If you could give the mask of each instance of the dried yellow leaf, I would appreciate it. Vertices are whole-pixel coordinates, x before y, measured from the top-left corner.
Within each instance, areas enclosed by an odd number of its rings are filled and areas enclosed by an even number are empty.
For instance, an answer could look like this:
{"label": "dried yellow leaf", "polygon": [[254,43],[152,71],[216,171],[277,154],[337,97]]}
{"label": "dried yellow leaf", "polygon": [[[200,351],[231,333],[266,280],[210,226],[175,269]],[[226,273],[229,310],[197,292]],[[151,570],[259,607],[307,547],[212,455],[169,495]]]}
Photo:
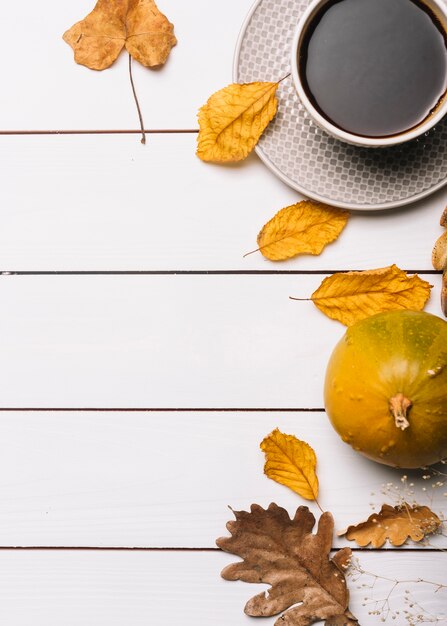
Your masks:
{"label": "dried yellow leaf", "polygon": [[229,162],[235,162],[245,159],[255,146],[267,126],[273,118],[277,110],[277,104],[276,93],[279,83],[267,82],[254,82],[243,84],[232,84],[213,94],[198,113],[199,129],[197,155],[203,161],[220,163]]}
{"label": "dried yellow leaf", "polygon": [[147,67],[157,67],[165,64],[172,48],[176,45],[177,41],[173,33],[174,26],[158,8],[153,0],[129,0],[129,4],[126,22],[127,36],[125,46],[128,53],[137,61]]}
{"label": "dried yellow leaf", "polygon": [[98,0],[93,10],[82,20],[73,25],[69,30],[64,33],[63,39],[73,48],[76,62],[93,70],[104,70],[114,63],[124,46],[131,56],[144,65],[150,67],[164,64],[172,47],[176,44],[176,39],[173,33],[173,26],[165,15],[161,13],[153,0]]}
{"label": "dried yellow leaf", "polygon": [[319,255],[327,244],[337,239],[347,223],[350,212],[319,203],[308,201],[302,201],[282,209],[263,227],[258,236],[257,241],[259,248],[263,256],[273,261],[284,260],[302,254]]}
{"label": "dried yellow leaf", "polygon": [[370,544],[375,548],[381,548],[388,539],[393,546],[402,546],[409,538],[416,542],[420,541],[428,535],[437,531],[441,524],[440,518],[426,506],[411,506],[405,503],[399,506],[383,505],[380,512],[372,514],[367,521],[351,526],[339,535],[345,535],[347,539],[356,541],[359,546],[364,547]]}
{"label": "dried yellow leaf", "polygon": [[429,299],[432,286],[417,275],[409,276],[395,265],[389,267],[373,270],[338,273],[324,279],[319,288],[312,294],[311,299],[318,308],[327,316],[349,326],[360,320],[381,312],[405,309],[418,311],[423,309]]}
{"label": "dried yellow leaf", "polygon": [[310,500],[317,500],[319,487],[316,471],[316,455],[313,449],[305,442],[298,439],[294,436],[284,434],[278,429],[276,429],[261,442],[260,446],[266,456],[266,461],[263,472],[271,479],[288,487],[304,498]]}

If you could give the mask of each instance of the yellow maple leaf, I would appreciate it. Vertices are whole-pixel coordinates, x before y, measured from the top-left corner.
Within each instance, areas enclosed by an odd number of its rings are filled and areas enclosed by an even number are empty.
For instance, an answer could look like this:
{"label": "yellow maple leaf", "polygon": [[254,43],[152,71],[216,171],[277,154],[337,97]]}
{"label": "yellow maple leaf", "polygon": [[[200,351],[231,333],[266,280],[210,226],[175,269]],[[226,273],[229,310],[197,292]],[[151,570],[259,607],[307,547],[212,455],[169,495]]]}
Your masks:
{"label": "yellow maple leaf", "polygon": [[82,20],[76,23],[64,33],[63,39],[73,48],[76,62],[93,70],[103,70],[112,65],[124,47],[134,59],[148,67],[158,66],[164,64],[172,47],[176,44],[176,39],[173,33],[173,26],[165,15],[161,13],[153,0],[98,0],[93,10]]}
{"label": "yellow maple leaf", "polygon": [[317,500],[319,487],[316,471],[316,455],[313,449],[305,442],[298,439],[294,436],[284,434],[277,428],[261,442],[260,446],[266,456],[266,461],[263,472],[271,479],[288,487],[304,498],[310,500]]}
{"label": "yellow maple leaf", "polygon": [[324,279],[319,288],[314,292],[310,298],[319,309],[327,316],[349,326],[360,320],[381,312],[405,309],[419,311],[424,308],[430,296],[431,285],[417,275],[409,276],[395,265],[375,270],[355,271],[334,274]]}
{"label": "yellow maple leaf", "polygon": [[198,113],[199,129],[197,155],[203,161],[220,163],[229,162],[235,162],[245,159],[255,146],[267,126],[273,118],[277,110],[276,92],[279,82],[254,82],[244,84],[232,84],[213,94]]}
{"label": "yellow maple leaf", "polygon": [[401,546],[410,538],[417,543],[440,528],[441,521],[437,515],[427,507],[418,505],[412,506],[404,503],[398,506],[382,505],[380,512],[372,514],[365,522],[349,526],[347,530],[339,533],[339,537],[345,535],[348,540],[355,540],[359,546],[364,547],[370,544],[375,548],[381,548],[388,539],[393,546]]}
{"label": "yellow maple leaf", "polygon": [[319,203],[308,201],[302,201],[282,209],[263,227],[258,236],[257,241],[259,249],[263,256],[273,261],[285,260],[301,254],[319,255],[327,244],[337,239],[347,223],[350,212]]}

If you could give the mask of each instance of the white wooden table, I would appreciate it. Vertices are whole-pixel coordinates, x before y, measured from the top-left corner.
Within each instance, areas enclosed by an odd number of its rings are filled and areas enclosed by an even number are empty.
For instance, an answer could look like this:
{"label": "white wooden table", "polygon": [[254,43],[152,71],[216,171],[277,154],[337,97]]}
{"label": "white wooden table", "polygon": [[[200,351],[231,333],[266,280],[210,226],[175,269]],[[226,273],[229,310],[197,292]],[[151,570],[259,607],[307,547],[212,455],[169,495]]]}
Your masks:
{"label": "white wooden table", "polygon": [[[310,303],[290,302],[288,295],[308,296],[327,274],[336,270],[374,268],[391,264],[428,274],[436,289],[428,309],[437,314],[440,277],[431,271],[431,246],[440,233],[439,216],[447,200],[447,190],[406,210],[353,215],[345,233],[319,257],[304,257],[274,266],[258,255],[242,258],[254,246],[257,231],[277,210],[300,199],[298,195],[275,178],[254,155],[238,167],[205,166],[195,157],[196,111],[212,92],[231,81],[232,56],[237,34],[252,0],[227,0],[224,6],[209,0],[166,0],[159,5],[175,24],[179,43],[163,71],[151,72],[134,64],[134,75],[149,135],[146,147],[139,144],[136,114],[128,82],[126,54],[109,70],[97,74],[75,64],[61,33],[93,7],[91,0],[24,2],[3,5],[0,112],[0,216],[0,378],[0,623],[9,626],[146,626],[150,624],[236,626],[272,624],[273,620],[255,621],[243,615],[244,602],[258,590],[255,586],[224,582],[218,573],[233,558],[214,547],[231,515],[226,505],[245,510],[252,502],[282,504],[292,513],[302,500],[264,477],[259,441],[275,427],[309,441],[318,454],[322,506],[335,514],[338,529],[369,516],[372,502],[382,504],[381,484],[400,482],[401,473],[367,462],[338,440],[323,411],[322,384],[326,361],[344,327],[323,317]],[[356,551],[364,568],[391,578],[426,578],[447,584],[446,558],[442,536],[423,549]],[[447,592],[418,584],[414,597],[435,615],[446,609]],[[364,592],[353,588],[352,609],[364,624],[381,623],[362,606]],[[436,511],[446,511],[445,487],[429,493]],[[404,584],[394,591],[395,606],[403,605]],[[378,598],[389,589],[385,581],[377,582]],[[411,478],[422,488],[420,473]],[[405,625],[402,615],[392,623]],[[336,538],[334,548],[346,543]]]}

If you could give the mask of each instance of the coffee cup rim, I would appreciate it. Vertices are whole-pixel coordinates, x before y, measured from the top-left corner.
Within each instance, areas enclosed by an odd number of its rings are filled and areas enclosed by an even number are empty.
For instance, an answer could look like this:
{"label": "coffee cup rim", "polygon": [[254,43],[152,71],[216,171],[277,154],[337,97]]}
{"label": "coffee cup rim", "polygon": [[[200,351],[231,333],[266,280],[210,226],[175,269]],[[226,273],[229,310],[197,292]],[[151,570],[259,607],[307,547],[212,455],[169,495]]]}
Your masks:
{"label": "coffee cup rim", "polygon": [[[398,134],[385,137],[369,137],[348,132],[338,127],[325,118],[316,108],[308,97],[300,79],[298,57],[298,51],[303,39],[304,34],[309,23],[316,13],[331,0],[313,0],[301,16],[296,27],[292,42],[291,61],[291,72],[294,85],[301,103],[316,124],[330,135],[346,143],[364,147],[387,147],[404,143],[423,135],[433,128],[447,113],[447,91],[442,102],[437,106],[436,110],[417,126]],[[440,0],[422,0],[432,11],[435,7],[437,13],[441,15],[445,23],[443,25],[447,34],[447,5]]]}

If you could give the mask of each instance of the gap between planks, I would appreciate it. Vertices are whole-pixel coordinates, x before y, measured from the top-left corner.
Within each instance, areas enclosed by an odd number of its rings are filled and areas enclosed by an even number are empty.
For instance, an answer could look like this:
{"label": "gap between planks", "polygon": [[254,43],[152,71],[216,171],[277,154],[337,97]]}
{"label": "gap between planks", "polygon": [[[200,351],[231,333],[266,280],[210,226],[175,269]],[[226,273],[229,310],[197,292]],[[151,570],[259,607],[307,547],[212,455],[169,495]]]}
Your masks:
{"label": "gap between planks", "polygon": [[[56,130],[0,130],[0,136],[25,135],[92,135],[135,134],[141,134],[141,129],[123,129],[83,130]],[[197,134],[199,129],[145,129],[143,133],[148,134]]]}
{"label": "gap between planks", "polygon": [[[210,553],[219,552],[225,553],[220,548],[192,547],[145,547],[117,546],[113,547],[103,546],[0,546],[0,551],[73,551],[95,551],[99,552],[103,551],[124,552],[206,552]],[[351,547],[351,551],[355,553],[376,552],[402,552],[414,554],[419,552],[430,553],[437,553],[445,551],[438,548],[429,548],[421,547],[411,548],[407,547],[403,548],[390,546],[385,548]],[[331,552],[337,552],[345,547],[340,548],[331,548]]]}
{"label": "gap between planks", "polygon": [[[329,275],[351,271],[363,271],[361,270],[348,270],[344,269],[328,270],[323,269],[321,270],[109,270],[86,270],[82,271],[72,270],[45,270],[41,271],[37,270],[30,271],[22,270],[17,271],[13,270],[0,270],[0,275],[5,276],[62,276],[85,275],[90,276],[113,275],[120,276],[127,275],[132,276],[136,275],[149,276],[171,275],[180,276],[202,275],[206,276],[213,275],[219,276],[234,275],[250,276],[263,275]],[[443,271],[429,270],[425,270],[403,269],[407,274],[434,275],[441,275]]]}
{"label": "gap between planks", "polygon": [[242,408],[232,407],[200,407],[196,408],[186,407],[0,407],[0,412],[102,412],[106,413],[119,412],[141,413],[172,412],[183,413],[190,412],[226,412],[231,413],[235,412],[248,413],[256,412],[273,413],[283,412],[298,413],[310,412],[315,413],[319,412],[324,413],[325,407],[314,407],[310,408],[296,407],[267,407],[246,407]]}

